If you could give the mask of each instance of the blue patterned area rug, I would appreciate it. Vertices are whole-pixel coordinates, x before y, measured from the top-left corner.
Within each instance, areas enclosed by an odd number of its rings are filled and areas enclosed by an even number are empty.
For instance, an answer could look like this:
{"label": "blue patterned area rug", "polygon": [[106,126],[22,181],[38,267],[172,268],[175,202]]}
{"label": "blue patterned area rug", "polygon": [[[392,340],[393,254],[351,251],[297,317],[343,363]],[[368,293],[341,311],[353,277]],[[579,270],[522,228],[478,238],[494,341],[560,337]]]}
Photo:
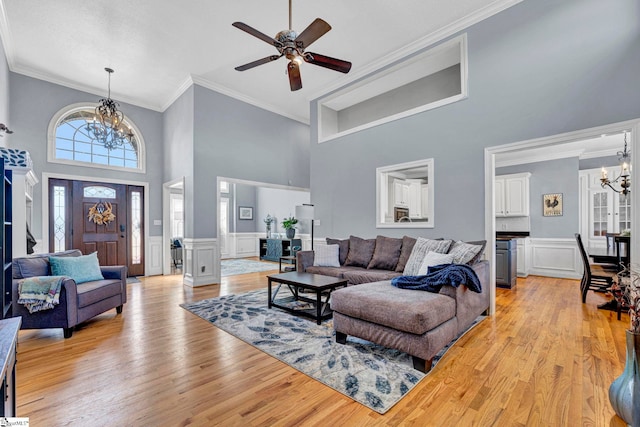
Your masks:
{"label": "blue patterned area rug", "polygon": [[278,270],[278,264],[274,263],[257,261],[242,259],[226,259],[221,261],[221,275],[222,277],[242,274],[267,271],[274,270]]}
{"label": "blue patterned area rug", "polygon": [[[426,375],[412,368],[412,359],[408,354],[349,336],[346,346],[336,343],[331,319],[320,325],[309,319],[300,318],[278,309],[267,309],[267,290],[259,290],[237,295],[231,295],[180,305],[185,309],[253,346],[379,413],[384,414],[415,386]],[[433,368],[442,356],[458,337],[437,355],[433,363]],[[484,318],[479,316],[472,327]],[[285,291],[284,286],[280,291],[279,298]]]}

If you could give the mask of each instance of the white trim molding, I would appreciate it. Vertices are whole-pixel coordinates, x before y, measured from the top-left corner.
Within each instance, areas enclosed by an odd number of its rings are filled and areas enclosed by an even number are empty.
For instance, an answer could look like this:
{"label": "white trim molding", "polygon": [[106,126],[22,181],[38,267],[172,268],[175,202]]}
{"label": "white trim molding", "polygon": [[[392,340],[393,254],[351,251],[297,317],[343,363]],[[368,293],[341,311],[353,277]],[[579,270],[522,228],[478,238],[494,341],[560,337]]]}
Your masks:
{"label": "white trim molding", "polygon": [[183,238],[184,251],[183,268],[184,272],[183,281],[186,286],[196,287],[220,283],[219,256],[217,252],[218,248],[218,243],[216,238]]}
{"label": "white trim molding", "polygon": [[530,254],[530,262],[527,262],[528,266],[528,274],[542,276],[559,278],[580,279],[582,276],[583,270],[581,258],[578,250],[576,240],[572,238],[530,238],[528,251],[525,255]]}
{"label": "white trim molding", "polygon": [[228,233],[227,238],[227,251],[225,254],[221,254],[221,258],[237,258],[254,257],[259,256],[259,238],[264,237],[264,232],[248,232],[246,233]]}
{"label": "white trim molding", "polygon": [[145,276],[158,275],[162,275],[163,245],[163,236],[150,236],[148,239],[147,250],[145,257]]}

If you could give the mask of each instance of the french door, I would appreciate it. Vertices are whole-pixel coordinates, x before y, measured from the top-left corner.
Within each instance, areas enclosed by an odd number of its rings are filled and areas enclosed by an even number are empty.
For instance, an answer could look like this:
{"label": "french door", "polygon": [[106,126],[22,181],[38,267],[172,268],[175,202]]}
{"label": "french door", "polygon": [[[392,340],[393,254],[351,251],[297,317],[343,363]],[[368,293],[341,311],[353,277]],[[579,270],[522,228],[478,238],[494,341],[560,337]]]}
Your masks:
{"label": "french door", "polygon": [[49,179],[50,214],[49,219],[49,252],[57,252],[73,248],[79,249],[85,254],[96,252],[101,266],[120,265],[127,265],[129,276],[144,275],[144,256],[143,187],[129,185],[59,179]]}

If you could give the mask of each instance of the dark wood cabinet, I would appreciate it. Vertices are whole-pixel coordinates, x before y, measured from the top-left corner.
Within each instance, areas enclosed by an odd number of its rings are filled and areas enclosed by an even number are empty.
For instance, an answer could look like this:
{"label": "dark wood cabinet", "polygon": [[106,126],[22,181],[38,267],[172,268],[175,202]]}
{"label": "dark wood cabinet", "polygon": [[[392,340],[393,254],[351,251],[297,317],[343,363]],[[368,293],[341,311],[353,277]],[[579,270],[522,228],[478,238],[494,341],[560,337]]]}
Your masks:
{"label": "dark wood cabinet", "polygon": [[511,288],[516,286],[517,278],[517,242],[514,238],[513,240],[496,240],[496,286],[504,288]]}
{"label": "dark wood cabinet", "polygon": [[0,172],[4,183],[0,186],[0,199],[2,215],[2,227],[0,227],[0,240],[3,270],[1,287],[3,293],[1,318],[6,318],[11,316],[12,293],[12,178],[12,171],[5,169],[4,159],[1,163]]}
{"label": "dark wood cabinet", "polygon": [[0,361],[1,365],[0,378],[2,381],[2,387],[4,391],[4,405],[0,405],[0,417],[17,417],[16,402],[16,360],[18,333],[21,323],[21,317],[0,320]]}
{"label": "dark wood cabinet", "polygon": [[259,255],[261,259],[277,262],[280,262],[280,257],[293,255],[293,248],[302,248],[302,243],[301,239],[281,239],[259,238]]}

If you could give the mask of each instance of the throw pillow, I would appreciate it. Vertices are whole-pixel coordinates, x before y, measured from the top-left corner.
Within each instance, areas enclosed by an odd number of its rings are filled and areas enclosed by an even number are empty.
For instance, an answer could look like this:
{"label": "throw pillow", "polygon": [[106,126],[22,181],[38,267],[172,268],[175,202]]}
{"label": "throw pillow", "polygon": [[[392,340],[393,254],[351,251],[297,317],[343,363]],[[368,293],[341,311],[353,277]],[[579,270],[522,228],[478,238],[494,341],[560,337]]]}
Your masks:
{"label": "throw pillow", "polygon": [[357,266],[366,268],[370,262],[375,249],[376,239],[364,239],[354,236],[350,236],[349,243],[349,251],[344,264],[346,266]]}
{"label": "throw pillow", "polygon": [[402,237],[402,247],[401,252],[395,271],[401,273],[403,273],[407,262],[411,254],[413,248],[417,240],[417,239],[407,236]]}
{"label": "throw pillow", "polygon": [[326,238],[326,242],[328,245],[335,244],[339,245],[339,259],[340,265],[344,265],[348,254],[349,248],[349,239],[339,240],[338,239]]}
{"label": "throw pillow", "polygon": [[451,240],[435,240],[419,237],[416,242],[413,248],[410,256],[406,264],[403,274],[406,275],[413,276],[417,275],[421,264],[428,251],[440,253],[447,253],[452,242]]}
{"label": "throw pillow", "polygon": [[426,275],[430,266],[445,264],[451,264],[454,258],[452,254],[443,254],[435,252],[427,252],[427,253],[421,264],[419,268],[418,275]]}
{"label": "throw pillow", "polygon": [[473,245],[481,246],[481,248],[474,258],[471,259],[467,264],[471,266],[480,261],[484,253],[486,246],[486,240],[483,240],[479,241],[470,241],[465,243]]}
{"label": "throw pillow", "polygon": [[452,246],[448,253],[454,255],[454,263],[459,264],[466,264],[473,260],[480,252],[482,249],[482,245],[475,245],[467,243],[460,241],[456,241]]}
{"label": "throw pillow", "polygon": [[77,284],[97,280],[103,280],[104,278],[101,272],[97,256],[97,252],[93,252],[92,254],[75,257],[62,257],[50,256],[49,260],[51,267],[51,274],[55,276],[67,276],[72,278]]}
{"label": "throw pillow", "polygon": [[320,245],[315,248],[314,255],[314,266],[331,267],[340,267],[339,258],[339,245],[335,244],[333,245]]}
{"label": "throw pillow", "polygon": [[400,256],[403,240],[398,238],[393,238],[382,236],[377,236],[373,256],[367,268],[370,269],[394,270],[398,262]]}

